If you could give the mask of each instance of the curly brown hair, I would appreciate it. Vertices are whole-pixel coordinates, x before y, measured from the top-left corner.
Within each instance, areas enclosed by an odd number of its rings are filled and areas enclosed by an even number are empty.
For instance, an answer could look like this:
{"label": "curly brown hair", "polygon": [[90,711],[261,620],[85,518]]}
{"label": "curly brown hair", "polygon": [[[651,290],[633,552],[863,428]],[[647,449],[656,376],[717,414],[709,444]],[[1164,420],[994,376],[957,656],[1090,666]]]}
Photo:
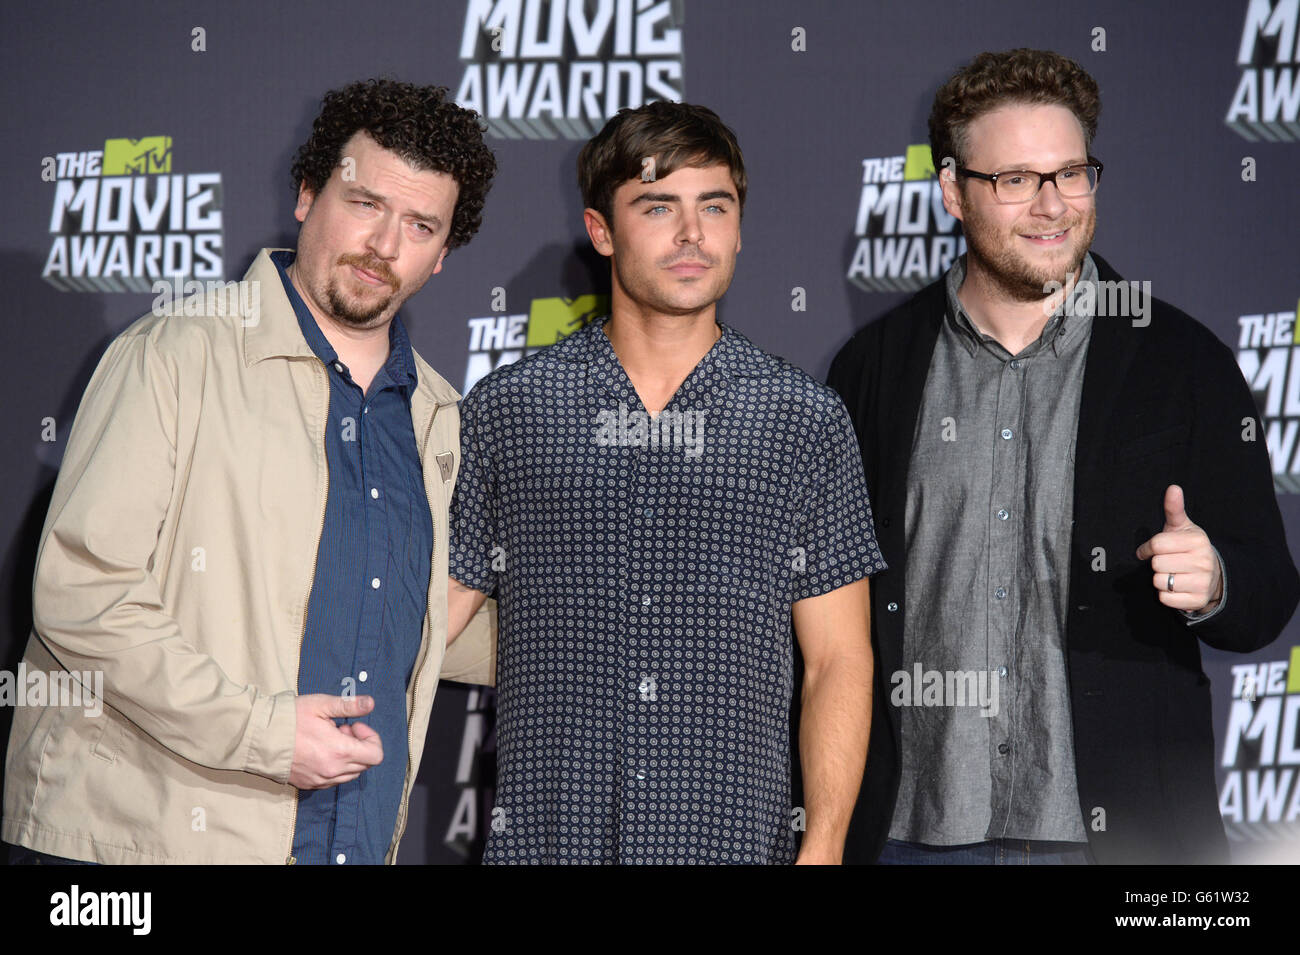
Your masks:
{"label": "curly brown hair", "polygon": [[666,101],[655,101],[635,109],[623,108],[582,149],[577,162],[579,183],[584,205],[601,213],[608,227],[613,230],[612,204],[614,192],[624,183],[642,176],[644,157],[653,157],[656,178],[666,177],[682,166],[697,167],[722,163],[728,166],[737,191],[737,197],[742,217],[747,188],[747,181],[742,154],[734,134],[713,111],[703,106]]}
{"label": "curly brown hair", "polygon": [[484,202],[496,172],[496,158],[483,142],[483,128],[477,113],[451,102],[445,87],[421,86],[384,79],[369,79],[326,93],[309,138],[298,150],[291,171],[295,192],[303,185],[318,195],[340,162],[343,147],[358,130],[369,134],[381,147],[393,151],[416,169],[447,173],[458,183],[458,195],[447,243],[449,250],[467,244],[481,226]]}
{"label": "curly brown hair", "polygon": [[948,80],[937,92],[929,119],[930,146],[935,169],[941,169],[945,157],[952,157],[959,166],[966,164],[969,125],[977,117],[1007,104],[1059,105],[1069,109],[1080,122],[1089,151],[1097,130],[1100,107],[1099,91],[1096,82],[1077,62],[1054,52],[1020,48],[1008,51],[981,53]]}

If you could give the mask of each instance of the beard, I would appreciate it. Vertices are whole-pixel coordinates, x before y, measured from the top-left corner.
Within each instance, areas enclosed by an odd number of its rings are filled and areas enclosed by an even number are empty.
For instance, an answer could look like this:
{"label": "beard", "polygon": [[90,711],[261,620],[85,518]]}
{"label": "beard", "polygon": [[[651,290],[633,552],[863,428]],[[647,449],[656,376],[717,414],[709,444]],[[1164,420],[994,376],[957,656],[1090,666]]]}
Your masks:
{"label": "beard", "polygon": [[1027,258],[1018,247],[1020,234],[1016,225],[1008,227],[994,222],[974,209],[969,209],[962,225],[970,259],[977,260],[985,277],[1001,292],[1013,301],[1030,302],[1040,301],[1051,295],[1050,283],[1058,283],[1060,288],[1068,285],[1067,276],[1079,277],[1084,256],[1090,247],[1095,233],[1096,217],[1095,206],[1085,213],[1076,213],[1062,220],[1060,227],[1050,231],[1070,230],[1069,245],[1053,251],[1050,263],[1036,263]]}
{"label": "beard", "polygon": [[401,288],[398,280],[383,261],[359,255],[349,254],[340,256],[337,264],[359,268],[370,272],[388,284],[393,291],[372,303],[360,303],[350,299],[344,292],[337,277],[332,274],[326,283],[325,296],[333,318],[343,324],[358,328],[367,328],[391,308],[395,311],[406,296],[398,297]]}

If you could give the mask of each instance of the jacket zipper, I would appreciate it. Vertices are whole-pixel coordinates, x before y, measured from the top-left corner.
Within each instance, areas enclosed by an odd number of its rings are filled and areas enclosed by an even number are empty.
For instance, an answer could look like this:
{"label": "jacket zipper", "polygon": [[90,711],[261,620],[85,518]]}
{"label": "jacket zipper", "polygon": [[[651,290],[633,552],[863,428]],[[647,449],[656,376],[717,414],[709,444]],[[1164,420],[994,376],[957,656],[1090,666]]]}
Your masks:
{"label": "jacket zipper", "polygon": [[[325,392],[324,427],[321,433],[321,447],[325,462],[325,494],[321,510],[320,527],[316,536],[316,544],[308,590],[304,602],[303,619],[297,649],[295,684],[295,696],[299,693],[299,678],[302,648],[305,637],[310,597],[314,584],[314,580],[318,562],[320,541],[322,539],[328,499],[329,481],[328,459],[326,443],[327,438],[330,391],[327,373],[325,383]],[[295,787],[292,810],[291,823],[289,828],[290,842],[286,863],[290,865],[296,864],[296,858],[292,855],[299,796]]]}
{"label": "jacket zipper", "polygon": [[[412,748],[411,726],[418,693],[418,683],[421,669],[429,648],[425,643],[414,673],[412,687],[410,712],[408,712],[408,759],[402,804],[400,814],[401,824],[390,846],[389,853],[394,854],[406,827],[410,792],[413,785],[412,772],[413,759]],[[426,430],[425,438],[420,450],[422,469],[438,408],[435,402]],[[436,520],[432,520],[432,536],[430,589],[435,585],[432,570],[436,553]],[[430,596],[426,596],[426,617],[428,613],[427,604]],[[428,491],[426,486],[426,503],[428,503]]]}

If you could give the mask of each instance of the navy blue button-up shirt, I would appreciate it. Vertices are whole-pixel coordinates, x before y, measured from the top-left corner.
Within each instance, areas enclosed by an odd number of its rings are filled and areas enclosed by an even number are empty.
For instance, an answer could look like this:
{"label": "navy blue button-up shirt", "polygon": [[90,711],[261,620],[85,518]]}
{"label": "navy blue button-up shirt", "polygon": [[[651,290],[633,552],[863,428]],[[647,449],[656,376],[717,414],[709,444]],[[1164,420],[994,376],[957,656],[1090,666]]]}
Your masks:
{"label": "navy blue button-up shirt", "polygon": [[384,760],[352,782],[325,789],[300,791],[292,852],[298,864],[382,864],[393,838],[408,765],[407,689],[420,648],[431,564],[433,529],[408,402],[418,380],[410,344],[400,316],[390,324],[390,355],[363,395],[285,274],[294,254],[279,252],[272,254],[308,345],[326,366],[330,383],[330,402],[325,444],[329,472],[326,511],[301,651],[298,693],[372,695],[377,706],[363,721],[381,736]]}

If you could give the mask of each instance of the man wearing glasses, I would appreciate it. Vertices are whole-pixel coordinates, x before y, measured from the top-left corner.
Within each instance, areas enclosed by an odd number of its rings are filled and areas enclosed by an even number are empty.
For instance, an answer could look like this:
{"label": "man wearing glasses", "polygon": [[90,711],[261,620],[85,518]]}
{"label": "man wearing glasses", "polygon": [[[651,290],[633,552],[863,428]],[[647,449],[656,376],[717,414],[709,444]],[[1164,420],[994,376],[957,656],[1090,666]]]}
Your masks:
{"label": "man wearing glasses", "polygon": [[1077,63],[1048,51],[1018,50],[980,55],[939,89],[930,118],[931,147],[947,210],[962,222],[969,250],[940,280],[853,337],[832,363],[830,382],[845,400],[858,432],[886,570],[872,588],[876,685],[868,763],[847,846],[846,861],[940,864],[1227,861],[1227,845],[1217,807],[1209,683],[1201,668],[1198,639],[1217,649],[1250,652],[1275,640],[1300,598],[1300,583],[1288,551],[1253,399],[1229,351],[1209,330],[1168,304],[1141,295],[1091,249],[1102,165],[1088,154],[1101,108],[1096,83]]}

